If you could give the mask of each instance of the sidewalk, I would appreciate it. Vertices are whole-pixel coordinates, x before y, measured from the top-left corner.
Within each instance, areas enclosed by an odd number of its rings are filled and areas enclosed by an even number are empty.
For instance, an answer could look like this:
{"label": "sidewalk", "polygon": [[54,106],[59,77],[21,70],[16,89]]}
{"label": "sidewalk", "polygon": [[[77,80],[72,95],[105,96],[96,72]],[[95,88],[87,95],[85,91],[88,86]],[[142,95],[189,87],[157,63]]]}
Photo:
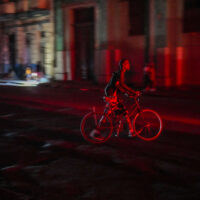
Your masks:
{"label": "sidewalk", "polygon": [[19,80],[11,78],[9,79],[0,79],[0,85],[12,86],[27,87],[32,86],[36,86],[42,83],[49,83],[49,80],[46,78],[42,78],[39,80]]}

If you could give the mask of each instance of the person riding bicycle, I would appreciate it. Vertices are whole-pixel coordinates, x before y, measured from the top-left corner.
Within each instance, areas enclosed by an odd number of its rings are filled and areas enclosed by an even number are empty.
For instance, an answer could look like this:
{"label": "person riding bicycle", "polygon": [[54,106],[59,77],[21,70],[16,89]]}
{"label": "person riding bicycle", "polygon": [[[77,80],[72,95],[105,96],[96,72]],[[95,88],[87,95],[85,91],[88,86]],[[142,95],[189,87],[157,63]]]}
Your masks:
{"label": "person riding bicycle", "polygon": [[[105,93],[106,97],[111,98],[112,98],[112,102],[115,101],[118,107],[116,111],[115,110],[116,115],[123,113],[125,117],[129,127],[129,136],[131,137],[135,135],[133,132],[133,127],[132,129],[131,121],[128,115],[128,113],[125,107],[122,102],[120,95],[122,92],[122,94],[126,94],[129,96],[134,96],[138,94],[140,92],[134,90],[126,85],[124,80],[125,74],[125,72],[130,70],[130,64],[129,60],[124,58],[125,59],[121,59],[119,63],[119,69],[118,71],[113,73],[111,78],[109,82],[105,88]],[[119,122],[118,128],[114,131],[116,131],[115,135],[118,136],[121,122]]]}
{"label": "person riding bicycle", "polygon": [[[115,132],[115,136],[119,136],[120,127],[123,123],[125,118],[129,128],[129,137],[136,136],[146,141],[151,141],[156,139],[160,134],[162,130],[162,119],[156,111],[149,109],[141,109],[139,103],[138,97],[139,97],[141,93],[140,91],[136,91],[126,85],[124,81],[125,72],[130,69],[130,62],[126,59],[122,59],[119,63],[119,70],[113,73],[112,77],[109,82],[105,88],[105,94],[104,99],[106,103],[105,107],[104,112],[96,112],[95,107],[93,107],[93,111],[86,114],[82,120],[81,125],[81,131],[82,135],[87,141],[92,143],[99,144],[106,142],[113,134],[113,127]],[[131,106],[128,111],[123,103],[123,99],[121,94],[126,94],[130,97],[134,97],[135,105]]]}

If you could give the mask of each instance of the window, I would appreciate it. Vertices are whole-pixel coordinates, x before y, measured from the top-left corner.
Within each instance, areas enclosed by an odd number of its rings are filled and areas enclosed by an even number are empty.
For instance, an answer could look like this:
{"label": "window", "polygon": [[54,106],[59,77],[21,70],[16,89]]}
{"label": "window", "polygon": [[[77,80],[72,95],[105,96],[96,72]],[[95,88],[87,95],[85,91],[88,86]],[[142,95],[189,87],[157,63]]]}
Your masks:
{"label": "window", "polygon": [[146,14],[146,6],[148,2],[147,1],[149,0],[129,0],[129,11],[130,29],[129,34],[132,35],[143,35],[145,32],[145,19],[147,15]]}
{"label": "window", "polygon": [[184,11],[183,28],[183,32],[187,33],[188,32],[200,32],[200,25],[199,21],[200,17],[200,0],[184,0]]}

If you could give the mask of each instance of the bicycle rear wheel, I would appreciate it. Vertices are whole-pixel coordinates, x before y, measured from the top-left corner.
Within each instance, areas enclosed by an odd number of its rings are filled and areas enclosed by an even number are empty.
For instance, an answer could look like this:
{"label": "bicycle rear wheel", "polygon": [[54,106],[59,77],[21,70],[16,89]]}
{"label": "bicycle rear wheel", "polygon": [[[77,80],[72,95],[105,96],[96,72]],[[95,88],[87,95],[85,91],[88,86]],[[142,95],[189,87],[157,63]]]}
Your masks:
{"label": "bicycle rear wheel", "polygon": [[80,128],[81,129],[81,133],[84,139],[89,142],[97,144],[103,143],[105,142],[111,137],[113,129],[112,122],[109,118],[103,115],[103,113],[94,112],[90,112],[83,117]]}
{"label": "bicycle rear wheel", "polygon": [[161,134],[162,128],[162,122],[161,118],[158,113],[150,109],[145,109],[136,114],[135,118],[133,120],[133,128],[137,136],[142,139],[146,141],[151,141],[156,139]]}

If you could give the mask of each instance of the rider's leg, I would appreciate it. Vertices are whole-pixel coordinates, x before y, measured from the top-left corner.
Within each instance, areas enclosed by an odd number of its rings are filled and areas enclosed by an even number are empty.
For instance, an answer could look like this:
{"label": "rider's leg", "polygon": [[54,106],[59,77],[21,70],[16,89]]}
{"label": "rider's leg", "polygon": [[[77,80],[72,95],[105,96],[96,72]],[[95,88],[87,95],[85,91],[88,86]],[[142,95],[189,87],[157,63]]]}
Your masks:
{"label": "rider's leg", "polygon": [[122,122],[123,121],[119,120],[115,128],[114,132],[114,136],[118,137],[119,135],[120,130],[122,123]]}
{"label": "rider's leg", "polygon": [[125,106],[122,102],[121,103],[119,98],[119,102],[118,106],[123,114],[127,122],[129,129],[129,136],[131,137],[135,135],[133,129],[130,118],[128,112],[128,111]]}
{"label": "rider's leg", "polygon": [[133,130],[133,129],[130,118],[127,113],[125,116],[127,123],[129,127],[129,132],[128,136],[130,137],[135,136],[135,134]]}

